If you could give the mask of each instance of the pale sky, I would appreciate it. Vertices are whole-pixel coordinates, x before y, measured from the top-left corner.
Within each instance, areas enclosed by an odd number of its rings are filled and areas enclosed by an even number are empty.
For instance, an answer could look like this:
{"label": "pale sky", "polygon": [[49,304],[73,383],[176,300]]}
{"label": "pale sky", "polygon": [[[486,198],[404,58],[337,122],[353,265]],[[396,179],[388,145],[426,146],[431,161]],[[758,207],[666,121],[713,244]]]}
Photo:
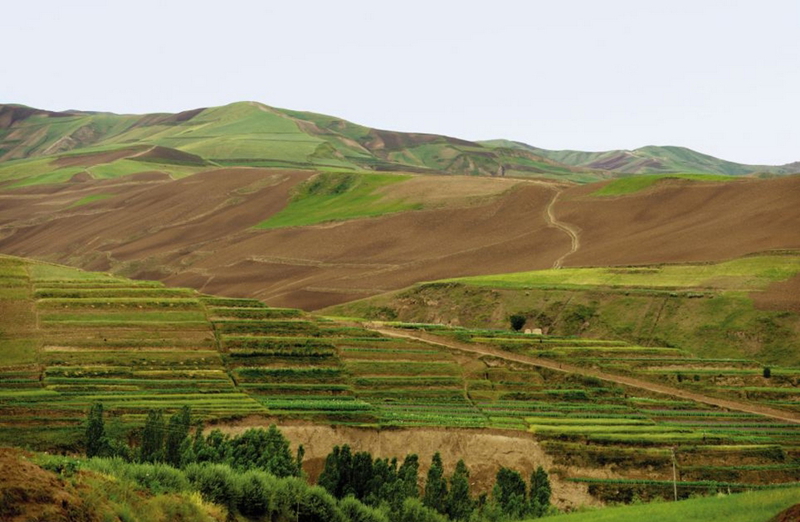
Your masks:
{"label": "pale sky", "polygon": [[0,17],[0,103],[19,103],[50,110],[78,109],[126,113],[171,112],[253,99],[272,106],[325,113],[377,128],[445,134],[471,140],[507,138],[546,148],[588,150],[631,149],[646,145],[680,145],[734,161],[755,164],[781,164],[800,160],[800,0],[693,0],[405,1],[167,1],[1,1]]}

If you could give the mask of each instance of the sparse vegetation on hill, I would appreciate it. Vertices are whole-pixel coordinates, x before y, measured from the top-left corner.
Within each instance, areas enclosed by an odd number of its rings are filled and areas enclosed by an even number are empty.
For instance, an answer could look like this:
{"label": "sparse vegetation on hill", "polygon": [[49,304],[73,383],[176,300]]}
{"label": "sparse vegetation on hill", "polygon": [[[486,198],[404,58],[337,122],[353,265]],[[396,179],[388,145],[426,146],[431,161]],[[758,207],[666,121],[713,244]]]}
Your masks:
{"label": "sparse vegetation on hill", "polygon": [[[682,349],[700,357],[733,358],[751,358],[764,363],[795,365],[800,361],[800,320],[795,312],[774,310],[765,304],[769,299],[768,289],[794,278],[800,269],[797,255],[790,254],[753,256],[716,264],[667,265],[603,268],[574,268],[482,276],[422,284],[398,293],[332,308],[329,313],[383,320],[396,319],[408,322],[440,322],[468,327],[487,326],[505,328],[508,314],[522,315],[528,328],[539,328],[552,335],[578,335],[586,338],[619,339],[645,346],[658,346]],[[760,393],[754,389],[749,391],[754,397]],[[763,389],[764,397],[772,393]]]}

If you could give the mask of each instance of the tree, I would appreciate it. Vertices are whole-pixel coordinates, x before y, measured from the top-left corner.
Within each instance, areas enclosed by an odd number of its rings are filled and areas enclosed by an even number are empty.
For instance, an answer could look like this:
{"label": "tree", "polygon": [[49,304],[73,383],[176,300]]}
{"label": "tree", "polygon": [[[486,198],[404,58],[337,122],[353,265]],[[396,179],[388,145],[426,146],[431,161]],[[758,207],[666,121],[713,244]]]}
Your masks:
{"label": "tree", "polygon": [[90,408],[88,415],[86,431],[86,453],[87,457],[101,456],[108,445],[108,442],[105,433],[105,429],[103,415],[103,404],[98,402],[93,404]]}
{"label": "tree", "polygon": [[552,491],[548,475],[546,471],[540,466],[531,475],[530,497],[531,511],[534,516],[540,517],[546,514],[549,509]]}
{"label": "tree", "polygon": [[520,331],[525,324],[527,319],[524,315],[514,314],[509,317],[510,327],[515,331]]}
{"label": "tree", "polygon": [[764,367],[763,370],[763,377],[769,379],[771,376],[771,368],[769,367]]}
{"label": "tree", "polygon": [[453,473],[450,479],[450,488],[446,502],[446,513],[451,520],[468,520],[474,509],[475,504],[470,496],[469,489],[469,472],[463,460],[459,460]]}
{"label": "tree", "polygon": [[188,439],[191,422],[191,411],[189,406],[183,406],[177,413],[173,414],[168,423],[165,445],[165,461],[172,466],[179,467],[181,464],[182,452],[185,448],[184,442]]}
{"label": "tree", "polygon": [[505,514],[515,518],[520,518],[525,515],[527,511],[526,500],[526,484],[520,473],[509,468],[501,467],[497,472],[495,485],[493,489],[493,498]]}
{"label": "tree", "polygon": [[423,495],[423,504],[443,514],[446,512],[447,484],[444,475],[443,465],[440,453],[437,452],[433,455],[431,467],[429,469]]}
{"label": "tree", "polygon": [[411,497],[415,498],[419,497],[419,457],[415,454],[408,454],[405,458],[398,471],[398,478],[402,483],[402,493],[404,497]]}
{"label": "tree", "polygon": [[149,410],[144,429],[142,433],[142,438],[140,450],[140,462],[158,462],[163,461],[164,455],[164,435],[165,429],[163,415],[161,410]]}
{"label": "tree", "polygon": [[[249,429],[239,436],[232,439],[224,439],[219,443],[222,447],[220,453],[230,462],[232,467],[242,470],[255,469],[261,469],[279,477],[299,476],[300,472],[296,458],[290,451],[289,442],[275,425],[271,425],[267,430],[260,428]],[[210,439],[214,432],[209,435]]]}

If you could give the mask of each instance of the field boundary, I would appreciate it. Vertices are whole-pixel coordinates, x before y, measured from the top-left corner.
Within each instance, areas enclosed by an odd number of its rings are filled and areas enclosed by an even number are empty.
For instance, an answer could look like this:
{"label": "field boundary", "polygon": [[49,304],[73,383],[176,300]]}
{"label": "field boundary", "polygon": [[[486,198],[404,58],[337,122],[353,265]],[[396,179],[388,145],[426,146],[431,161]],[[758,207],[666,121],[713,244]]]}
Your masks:
{"label": "field boundary", "polygon": [[638,379],[608,373],[559,362],[507,352],[478,344],[469,344],[442,338],[434,335],[417,332],[413,334],[373,323],[365,323],[364,327],[390,337],[405,338],[446,347],[450,349],[474,353],[529,365],[570,373],[594,377],[605,381],[690,400],[722,408],[760,415],[800,425],[800,417],[789,412],[737,401],[716,398]]}

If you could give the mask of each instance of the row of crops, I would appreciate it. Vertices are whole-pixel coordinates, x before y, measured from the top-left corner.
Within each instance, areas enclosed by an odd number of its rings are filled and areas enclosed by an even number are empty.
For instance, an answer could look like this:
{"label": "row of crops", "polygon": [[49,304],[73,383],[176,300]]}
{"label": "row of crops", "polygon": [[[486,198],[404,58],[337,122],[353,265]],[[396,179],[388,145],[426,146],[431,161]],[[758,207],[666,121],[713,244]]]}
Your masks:
{"label": "row of crops", "polygon": [[[764,484],[800,482],[800,430],[796,425],[756,415],[729,411],[609,383],[595,378],[510,362],[505,359],[450,351],[442,346],[409,339],[388,338],[361,327],[308,316],[297,310],[270,308],[255,300],[202,296],[193,291],[0,257],[0,442],[48,446],[75,439],[90,403],[100,400],[121,424],[140,423],[149,408],[175,409],[188,403],[196,416],[207,419],[229,419],[253,414],[334,424],[407,427],[430,426],[516,430],[538,438],[562,469],[603,469],[606,482],[586,484],[607,500],[623,500],[647,481],[671,480],[673,461],[680,481],[690,484]],[[727,389],[746,390],[765,379],[762,368],[750,360],[697,359],[676,348],[630,346],[624,342],[535,336],[490,330],[465,330],[423,325],[400,325],[467,342],[478,342],[510,351],[725,394]],[[797,370],[774,368],[769,386],[786,391],[781,397],[792,407],[797,406],[790,382],[796,382]],[[573,473],[572,480],[590,479]]]}
{"label": "row of crops", "polygon": [[4,441],[26,440],[32,443],[73,439],[80,430],[80,423],[91,402],[102,401],[121,423],[140,423],[150,408],[174,408],[188,403],[199,417],[209,418],[265,412],[263,406],[235,386],[217,349],[213,330],[207,320],[204,305],[192,290],[166,288],[157,283],[131,281],[102,274],[93,274],[45,264],[29,264],[3,257],[4,263],[16,265],[25,293],[3,302],[26,306],[31,309],[26,361],[3,359],[0,402],[3,424],[1,432]]}
{"label": "row of crops", "polygon": [[[612,477],[601,483],[592,482],[590,489],[607,501],[629,501],[632,494],[644,499],[642,482],[672,480],[673,458],[679,482],[685,482],[681,495],[696,493],[698,482],[708,489],[715,487],[736,489],[731,483],[757,485],[800,482],[800,425],[753,414],[735,412],[615,384],[592,377],[514,363],[500,358],[485,356],[463,366],[469,399],[487,416],[489,427],[528,430],[542,442],[557,464],[569,468],[604,468]],[[620,342],[546,337],[495,331],[456,329],[433,325],[398,325],[411,330],[423,330],[464,342],[474,342],[520,353],[627,375],[674,383],[670,376],[678,373],[716,375],[722,372],[763,378],[761,366],[749,361],[695,358],[673,348],[639,347]],[[772,375],[796,375],[795,369],[776,369]],[[725,397],[725,387],[718,387],[717,393]],[[650,492],[662,489],[659,482]]]}

